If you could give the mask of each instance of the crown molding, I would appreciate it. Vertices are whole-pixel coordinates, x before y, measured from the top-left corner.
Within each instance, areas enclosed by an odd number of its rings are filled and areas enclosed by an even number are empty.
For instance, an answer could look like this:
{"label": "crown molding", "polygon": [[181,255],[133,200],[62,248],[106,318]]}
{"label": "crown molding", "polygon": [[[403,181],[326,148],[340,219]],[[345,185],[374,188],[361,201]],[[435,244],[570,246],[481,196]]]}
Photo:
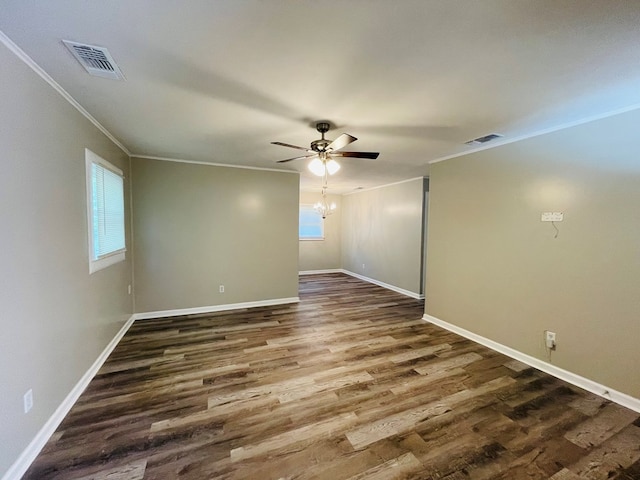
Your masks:
{"label": "crown molding", "polygon": [[640,104],[634,104],[629,106],[610,111],[603,113],[590,116],[577,120],[560,124],[555,126],[510,138],[497,141],[488,145],[485,145],[463,152],[445,156],[429,161],[428,165],[464,156],[490,149],[495,148],[539,136],[596,121],[639,109],[640,109]]}
{"label": "crown molding", "polygon": [[368,191],[375,190],[387,187],[419,180],[422,180],[429,177],[425,175],[425,176],[416,177],[386,184],[373,187],[364,188],[355,190],[341,195],[346,196],[355,194]]}
{"label": "crown molding", "polygon": [[222,167],[235,168],[251,170],[269,171],[282,173],[301,174],[296,171],[278,169],[263,167],[258,167],[242,165],[225,164],[217,163],[174,158],[168,157],[163,157],[147,155],[131,154],[131,158],[138,158],[162,161],[180,163],[192,164],[209,166]]}
{"label": "crown molding", "polygon": [[80,113],[86,118],[125,153],[129,156],[131,155],[127,148],[86,110],[61,86],[45,71],[25,52],[10,39],[4,32],[0,31],[0,43],[4,44],[5,46],[45,81],[76,109]]}

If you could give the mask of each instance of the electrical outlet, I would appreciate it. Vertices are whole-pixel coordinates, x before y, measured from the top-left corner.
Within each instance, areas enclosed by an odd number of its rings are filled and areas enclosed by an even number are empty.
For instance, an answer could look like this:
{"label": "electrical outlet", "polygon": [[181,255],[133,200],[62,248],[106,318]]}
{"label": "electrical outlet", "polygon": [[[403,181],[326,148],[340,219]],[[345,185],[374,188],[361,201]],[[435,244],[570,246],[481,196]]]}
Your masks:
{"label": "electrical outlet", "polygon": [[132,286],[130,285],[128,285],[128,294],[131,295],[132,291]]}
{"label": "electrical outlet", "polygon": [[546,348],[547,348],[551,350],[555,350],[556,346],[556,333],[554,332],[549,331],[545,331],[545,342]]}
{"label": "electrical outlet", "polygon": [[25,414],[29,412],[32,409],[33,405],[33,394],[32,389],[29,389],[24,395],[23,397],[24,411]]}
{"label": "electrical outlet", "polygon": [[224,285],[220,285],[219,288],[219,293],[223,293],[225,292],[225,288]]}
{"label": "electrical outlet", "polygon": [[365,269],[365,265],[363,262],[362,267],[363,271]]}

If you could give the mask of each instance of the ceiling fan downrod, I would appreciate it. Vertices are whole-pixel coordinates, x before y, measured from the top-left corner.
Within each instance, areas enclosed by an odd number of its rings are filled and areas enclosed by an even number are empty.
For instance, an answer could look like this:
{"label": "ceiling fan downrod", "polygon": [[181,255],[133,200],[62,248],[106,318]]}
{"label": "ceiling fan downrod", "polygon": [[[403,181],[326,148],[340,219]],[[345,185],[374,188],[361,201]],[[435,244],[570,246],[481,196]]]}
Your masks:
{"label": "ceiling fan downrod", "polygon": [[325,139],[325,134],[330,128],[330,124],[325,122],[318,122],[316,126],[317,131],[321,133],[321,139],[317,140],[311,142],[311,149],[317,152],[325,152],[328,146],[331,142]]}

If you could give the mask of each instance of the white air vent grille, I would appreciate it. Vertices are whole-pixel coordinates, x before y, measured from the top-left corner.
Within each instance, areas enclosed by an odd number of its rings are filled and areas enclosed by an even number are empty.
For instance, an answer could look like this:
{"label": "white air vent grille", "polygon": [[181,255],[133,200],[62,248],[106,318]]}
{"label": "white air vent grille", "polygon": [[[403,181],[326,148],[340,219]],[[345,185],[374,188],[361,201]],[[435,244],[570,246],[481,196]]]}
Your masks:
{"label": "white air vent grille", "polygon": [[106,48],[79,43],[65,40],[63,42],[74,56],[90,75],[117,80],[124,80],[124,76]]}
{"label": "white air vent grille", "polygon": [[503,137],[503,135],[494,133],[487,135],[465,142],[465,144],[470,145],[478,145]]}

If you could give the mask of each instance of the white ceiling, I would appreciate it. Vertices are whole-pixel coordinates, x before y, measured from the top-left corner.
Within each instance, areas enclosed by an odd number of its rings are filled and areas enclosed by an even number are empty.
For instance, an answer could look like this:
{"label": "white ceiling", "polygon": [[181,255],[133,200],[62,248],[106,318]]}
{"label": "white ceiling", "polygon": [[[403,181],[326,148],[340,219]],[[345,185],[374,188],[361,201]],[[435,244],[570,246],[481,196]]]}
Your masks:
{"label": "white ceiling", "polygon": [[[334,126],[327,139],[346,131],[360,139],[344,150],[381,151],[379,160],[343,159],[341,171],[330,179],[330,193],[341,193],[427,175],[429,161],[474,150],[463,142],[493,132],[504,134],[504,141],[640,103],[640,1],[630,0],[219,0],[0,0],[0,29],[135,155],[302,171],[302,189],[319,189],[319,180],[306,172],[306,162],[274,163],[302,152],[269,144],[272,140],[306,146],[320,135],[313,129],[316,120],[329,120]],[[107,47],[126,76],[126,81],[113,81],[89,76],[61,43],[62,38]]]}

